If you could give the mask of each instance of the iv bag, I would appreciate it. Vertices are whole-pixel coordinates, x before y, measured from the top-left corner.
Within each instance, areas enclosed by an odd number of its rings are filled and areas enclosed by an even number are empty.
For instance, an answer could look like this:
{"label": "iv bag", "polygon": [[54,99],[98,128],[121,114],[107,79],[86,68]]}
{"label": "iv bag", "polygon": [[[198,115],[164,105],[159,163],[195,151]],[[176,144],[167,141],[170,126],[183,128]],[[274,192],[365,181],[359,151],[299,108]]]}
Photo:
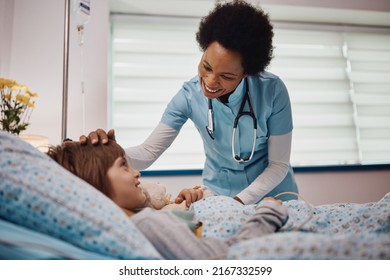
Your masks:
{"label": "iv bag", "polygon": [[90,5],[91,1],[89,0],[73,0],[73,13],[74,11],[76,25],[84,25],[89,21],[90,15]]}
{"label": "iv bag", "polygon": [[84,28],[85,24],[87,24],[90,18],[91,6],[90,7],[91,1],[92,0],[73,0],[73,8],[74,20],[79,36],[79,45],[83,45],[84,41]]}

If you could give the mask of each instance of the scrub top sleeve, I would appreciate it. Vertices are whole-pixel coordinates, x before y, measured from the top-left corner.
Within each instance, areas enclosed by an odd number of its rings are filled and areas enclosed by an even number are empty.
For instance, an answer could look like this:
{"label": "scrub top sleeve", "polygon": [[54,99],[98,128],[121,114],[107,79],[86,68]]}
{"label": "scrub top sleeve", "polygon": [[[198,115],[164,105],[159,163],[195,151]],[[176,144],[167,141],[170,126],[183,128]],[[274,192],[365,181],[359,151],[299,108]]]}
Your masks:
{"label": "scrub top sleeve", "polygon": [[174,96],[168,104],[165,110],[161,119],[161,122],[178,131],[179,131],[188,119],[191,113],[191,108],[190,104],[191,94],[190,89],[185,83],[181,90]]}
{"label": "scrub top sleeve", "polygon": [[134,147],[130,147],[125,150],[128,161],[132,167],[141,170],[145,169],[152,165],[160,156],[173,142],[178,134],[178,132],[172,128],[160,122],[147,139],[140,145]]}
{"label": "scrub top sleeve", "polygon": [[257,202],[271,191],[285,178],[288,172],[290,165],[291,143],[292,137],[292,133],[279,136],[270,136],[269,140],[269,164],[261,174],[245,189],[238,194],[237,195],[244,204],[251,204]]}
{"label": "scrub top sleeve", "polygon": [[284,83],[279,79],[278,79],[275,85],[273,105],[272,113],[267,122],[270,134],[271,135],[282,135],[292,131],[293,127],[292,114],[291,105],[289,96],[288,91]]}

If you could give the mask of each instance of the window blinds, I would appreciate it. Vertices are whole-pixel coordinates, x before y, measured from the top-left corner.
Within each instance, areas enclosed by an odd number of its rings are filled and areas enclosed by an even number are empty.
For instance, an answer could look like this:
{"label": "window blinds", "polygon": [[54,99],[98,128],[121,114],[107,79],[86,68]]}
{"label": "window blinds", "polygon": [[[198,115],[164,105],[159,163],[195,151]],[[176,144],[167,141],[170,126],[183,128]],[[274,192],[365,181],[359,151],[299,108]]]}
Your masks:
{"label": "window blinds", "polygon": [[365,163],[390,162],[390,35],[368,34],[359,34],[351,33],[345,35],[344,41],[345,47],[344,55],[347,61],[347,72],[351,87],[351,98],[354,109],[354,123],[357,134],[357,139],[359,158],[360,162]]}
{"label": "window blinds", "polygon": [[[275,28],[274,57],[268,70],[281,77],[289,90],[292,105],[294,126],[291,160],[292,166],[310,166],[379,163],[390,163],[390,35],[351,32],[302,30]],[[185,81],[196,75],[201,54],[195,39],[195,35],[198,25],[199,19],[131,16],[113,16],[112,21],[112,49],[110,105],[109,125],[116,130],[118,142],[125,147],[141,144],[159,122],[166,105],[177,92]],[[158,170],[201,169],[204,161],[203,144],[193,124],[190,120],[183,128],[175,142],[149,169]]]}

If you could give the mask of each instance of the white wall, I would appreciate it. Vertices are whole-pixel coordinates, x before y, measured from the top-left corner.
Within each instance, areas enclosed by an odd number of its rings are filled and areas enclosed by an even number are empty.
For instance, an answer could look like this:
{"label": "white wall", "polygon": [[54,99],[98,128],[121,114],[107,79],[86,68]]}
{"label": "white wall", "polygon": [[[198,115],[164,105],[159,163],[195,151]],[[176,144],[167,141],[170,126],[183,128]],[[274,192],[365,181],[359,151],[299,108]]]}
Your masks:
{"label": "white wall", "polygon": [[360,203],[377,201],[383,197],[386,193],[390,192],[390,169],[386,170],[349,171],[325,172],[296,173],[296,178],[301,195],[308,201],[316,205],[341,202],[345,202]]}
{"label": "white wall", "polygon": [[[16,80],[21,83],[25,84],[33,91],[39,94],[34,111],[30,120],[31,124],[25,132],[31,134],[39,134],[47,136],[50,144],[58,144],[61,140],[63,81],[64,37],[65,0],[0,0],[0,36],[0,76]],[[86,114],[85,125],[86,131],[106,126],[107,113],[108,61],[109,17],[108,0],[100,0],[91,2],[91,15],[90,20],[85,26],[85,40],[84,47],[79,47],[75,22],[76,18],[74,13],[71,13],[69,42],[69,83],[67,136],[76,139],[83,133],[83,112],[81,88],[81,81],[84,80],[85,86],[85,94],[88,100],[85,110]],[[82,70],[84,66],[84,79],[82,79]],[[82,51],[84,55],[84,62],[82,58]]]}
{"label": "white wall", "polygon": [[[63,52],[65,0],[0,0],[0,76],[16,80],[29,86],[31,90],[40,93],[27,133],[47,135],[51,144],[58,144],[61,140],[62,99],[63,83]],[[72,14],[71,23],[69,61],[69,82],[68,137],[75,139],[83,133],[83,123],[81,87],[81,69],[84,64],[84,79],[87,99],[85,128],[87,132],[98,127],[106,128],[107,124],[108,57],[109,31],[109,0],[91,0],[91,20],[86,24],[85,43],[83,48],[85,60],[81,62],[81,49],[78,45],[77,33],[74,24],[75,18]],[[390,191],[390,170],[383,171],[296,173],[299,188],[302,194],[306,199],[314,204],[341,202],[362,202],[378,200],[385,193]],[[145,179],[160,181],[168,186],[171,193],[175,193],[183,187],[191,187],[201,183],[200,176],[165,176],[163,177],[146,177]]]}

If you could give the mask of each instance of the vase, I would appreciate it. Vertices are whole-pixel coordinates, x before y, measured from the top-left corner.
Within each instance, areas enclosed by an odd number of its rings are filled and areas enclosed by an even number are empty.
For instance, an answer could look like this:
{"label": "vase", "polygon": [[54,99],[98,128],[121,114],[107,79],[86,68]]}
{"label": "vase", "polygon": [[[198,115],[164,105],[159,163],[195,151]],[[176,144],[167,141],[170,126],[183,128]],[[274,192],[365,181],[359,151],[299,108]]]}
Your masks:
{"label": "vase", "polygon": [[44,152],[44,153],[48,151],[48,145],[49,147],[48,141],[48,137],[40,135],[30,134],[20,134],[19,137],[26,142],[30,144],[34,147],[38,149],[39,151]]}

